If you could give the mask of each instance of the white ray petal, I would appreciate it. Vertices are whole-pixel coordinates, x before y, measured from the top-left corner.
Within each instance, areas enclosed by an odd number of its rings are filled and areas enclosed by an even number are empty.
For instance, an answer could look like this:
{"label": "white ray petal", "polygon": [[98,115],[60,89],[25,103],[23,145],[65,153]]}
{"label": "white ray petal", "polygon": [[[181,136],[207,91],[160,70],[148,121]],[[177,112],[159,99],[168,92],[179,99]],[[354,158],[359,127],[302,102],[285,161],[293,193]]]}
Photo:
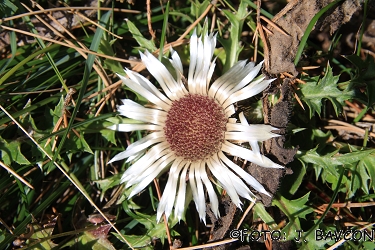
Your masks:
{"label": "white ray petal", "polygon": [[[208,93],[211,80],[214,70],[216,66],[216,62],[215,64],[216,59],[216,57],[212,62],[208,71],[208,73],[206,79],[206,92],[204,93]],[[212,98],[214,98],[213,96]]]}
{"label": "white ray petal", "polygon": [[184,160],[181,158],[177,158],[173,163],[170,169],[167,183],[165,187],[157,209],[157,215],[161,216],[164,212],[165,214],[167,219],[168,219],[170,215],[175,201],[178,181],[180,172],[183,167],[185,162],[181,163]]}
{"label": "white ray petal", "polygon": [[122,99],[123,105],[118,106],[118,112],[123,116],[134,119],[146,122],[148,122],[160,125],[164,125],[167,117],[167,112],[160,110],[150,108],[146,108],[128,99]]}
{"label": "white ray petal", "polygon": [[233,105],[229,105],[229,106],[225,108],[224,112],[226,117],[228,117],[228,118],[235,113],[235,109]]}
{"label": "white ray petal", "polygon": [[218,208],[218,204],[219,204],[217,196],[213,187],[210,180],[208,179],[205,164],[207,163],[203,163],[200,168],[199,170],[200,172],[200,177],[206,187],[207,193],[208,193],[211,206],[211,209],[216,218],[220,217],[219,209]]}
{"label": "white ray petal", "polygon": [[202,37],[201,35],[198,39],[197,52],[198,52],[196,68],[195,69],[193,79],[194,84],[193,85],[196,89],[196,93],[201,94],[205,94],[203,93],[202,92],[202,82],[205,83],[205,74],[204,76],[205,70],[205,62],[206,58],[204,58],[204,45],[202,41]]}
{"label": "white ray petal", "polygon": [[128,198],[130,199],[132,197],[136,194],[143,190],[146,186],[148,186],[151,181],[156,178],[159,174],[163,172],[172,161],[176,159],[173,152],[170,153],[162,157],[152,165],[149,167],[153,169],[153,171],[151,174],[147,176],[143,176],[142,179],[137,186],[133,189]]}
{"label": "white ray petal", "polygon": [[111,163],[115,161],[121,160],[139,152],[140,151],[150,146],[159,142],[165,141],[164,132],[154,132],[150,134],[135,142],[129,146],[127,148],[125,151],[118,154],[109,161],[108,164]]}
{"label": "white ray petal", "polygon": [[[172,191],[166,194],[166,199],[168,199],[168,201],[165,209],[165,213],[167,218],[169,217],[171,213],[175,202],[177,189],[177,186],[181,171],[186,164],[186,161],[183,161],[181,158],[182,162],[181,160],[178,164],[178,167],[176,171],[173,176],[173,182],[169,188],[168,190]],[[183,177],[184,180],[186,177],[186,172],[185,175]]]}
{"label": "white ray petal", "polygon": [[218,89],[224,84],[228,83],[232,79],[240,73],[244,66],[245,66],[246,62],[244,59],[243,61],[239,61],[231,68],[225,73],[213,82],[213,83],[210,87],[208,94],[210,97],[218,99],[220,102],[219,96],[216,96],[217,94]]}
{"label": "white ray petal", "polygon": [[167,111],[170,109],[170,105],[164,102],[159,98],[142,86],[128,78],[126,78],[120,75],[118,75],[126,86],[127,86],[147,99],[151,102],[155,104],[160,107],[166,111]]}
{"label": "white ray petal", "polygon": [[[126,186],[127,187],[134,185],[134,184],[139,182],[139,180],[147,177],[151,175],[155,174],[155,168],[151,167],[149,167],[145,169],[140,173],[139,178],[134,178],[128,179]],[[172,156],[176,159],[177,159],[175,155],[173,155],[173,152],[168,151],[170,150],[166,150],[165,158],[166,157],[168,157]],[[162,157],[158,157],[157,161],[156,161],[150,165],[154,165],[156,166],[160,164],[160,163],[164,158]],[[173,160],[172,158],[171,160]]]}
{"label": "white ray petal", "polygon": [[238,90],[249,84],[250,82],[258,73],[261,66],[258,65],[257,68],[254,68],[255,63],[251,62],[246,65],[238,72],[233,73],[231,77],[218,89],[217,94],[216,96],[222,101],[221,104],[233,93],[235,92],[234,89]]}
{"label": "white ray petal", "polygon": [[237,156],[243,159],[245,159],[258,165],[263,167],[274,168],[284,168],[284,167],[271,161],[270,159],[262,155],[262,160],[258,158],[254,152],[250,150],[241,147],[233,144],[227,141],[223,142],[221,150],[230,154],[234,156]]}
{"label": "white ray petal", "polygon": [[227,87],[227,91],[224,92],[229,96],[236,91],[241,89],[250,83],[256,76],[259,72],[262,66],[264,61],[263,61],[258,64],[258,65],[254,67],[254,63],[250,63],[245,66],[244,71],[246,74],[245,76],[240,82],[233,86],[233,88],[229,89]]}
{"label": "white ray petal", "polygon": [[247,126],[247,125],[227,123],[226,125],[226,129],[225,136],[227,139],[227,136],[233,140],[243,140],[241,141],[255,140],[262,141],[270,139],[274,137],[276,137],[281,136],[270,131],[274,130],[280,130],[277,128],[273,127],[269,125],[261,124],[254,124]]}
{"label": "white ray petal", "polygon": [[179,222],[182,218],[183,212],[185,211],[185,207],[186,187],[186,177],[187,171],[189,168],[191,163],[185,162],[185,166],[180,176],[179,185],[179,187],[175,204],[175,216],[178,218]]}
{"label": "white ray petal", "polygon": [[125,71],[128,77],[135,82],[139,84],[149,91],[155,95],[164,102],[170,105],[171,105],[172,102],[163,94],[156,88],[154,84],[153,84],[146,78],[140,74],[129,69],[125,68]]}
{"label": "white ray petal", "polygon": [[211,172],[220,183],[226,191],[234,204],[239,207],[242,204],[239,198],[235,188],[230,178],[228,178],[227,173],[229,170],[226,168],[224,168],[224,172],[220,172],[223,170],[220,167],[222,164],[218,159],[216,155],[216,159],[212,157],[207,161],[207,165],[209,168]]}
{"label": "white ray petal", "polygon": [[[257,140],[250,140],[248,141],[250,145],[252,150],[259,159],[262,160],[261,154],[260,152],[260,148]],[[241,124],[245,126],[249,126],[249,125],[242,111],[239,115],[239,117]]]}
{"label": "white ray petal", "polygon": [[172,59],[170,59],[170,61],[175,70],[176,74],[177,82],[177,86],[181,89],[181,93],[179,92],[177,93],[179,97],[182,97],[184,95],[188,94],[188,91],[187,91],[183,82],[182,79],[184,77],[183,72],[183,66],[180,58],[177,52],[173,50],[172,46],[170,49]]}
{"label": "white ray petal", "polygon": [[195,180],[195,168],[197,168],[199,167],[199,163],[195,162],[192,162],[189,171],[189,182],[192,192],[193,197],[197,211],[199,211],[199,205],[198,207],[199,202],[198,197],[198,193],[197,186]]}
{"label": "white ray petal", "polygon": [[121,132],[127,132],[141,130],[162,130],[163,128],[162,126],[150,124],[115,124],[108,127],[106,128],[113,130]]}
{"label": "white ray petal", "polygon": [[229,177],[238,195],[252,201],[254,201],[255,200],[251,197],[255,197],[255,196],[244,183],[241,179],[232,172],[224,165],[220,162],[221,164],[218,165],[220,169],[219,171],[225,176]]}
{"label": "white ray petal", "polygon": [[170,50],[172,59],[170,59],[170,61],[176,70],[178,70],[181,75],[183,75],[183,66],[180,58],[177,52],[171,47],[170,46]]}
{"label": "white ray petal", "polygon": [[212,32],[209,37],[209,41],[211,44],[211,48],[210,46],[211,50],[210,57],[211,59],[214,54],[214,51],[216,47],[217,39],[217,33],[213,34]]}
{"label": "white ray petal", "polygon": [[138,112],[132,112],[128,110],[127,111],[119,110],[118,110],[120,115],[125,116],[132,119],[140,121],[147,122],[163,126],[165,125],[165,122],[167,117],[160,116],[156,114],[150,115]]}
{"label": "white ray petal", "polygon": [[[140,53],[142,61],[146,66],[148,70],[154,77],[158,82],[168,97],[172,100],[176,100],[178,95],[175,93],[181,92],[181,89],[171,74],[165,66],[156,58],[150,53],[146,50],[144,54]],[[179,93],[180,95],[184,93]]]}
{"label": "white ray petal", "polygon": [[214,51],[216,44],[216,35],[212,34],[204,34],[198,38],[194,30],[190,43],[190,65],[189,69],[188,80],[189,92],[193,94],[200,94],[207,95],[208,85],[214,69],[215,64],[211,62]]}
{"label": "white ray petal", "polygon": [[138,161],[138,159],[139,159],[146,153],[147,149],[144,149],[133,155],[128,157],[125,162],[126,163],[128,163],[134,161]]}
{"label": "white ray petal", "polygon": [[275,80],[273,79],[269,79],[271,80],[265,80],[253,82],[249,85],[238,91],[229,96],[222,105],[224,108],[233,103],[249,98],[258,94],[268,87],[271,82]]}
{"label": "white ray petal", "polygon": [[124,105],[119,105],[118,108],[119,111],[123,111],[137,112],[150,115],[156,115],[160,116],[165,117],[167,116],[167,112],[165,112],[165,111],[152,108],[146,108],[143,106],[129,99],[123,99],[121,100],[123,104]]}
{"label": "white ray petal", "polygon": [[260,129],[258,130],[253,130],[259,133],[257,134],[249,132],[225,132],[225,139],[228,140],[234,140],[243,142],[246,141],[265,141],[273,137],[275,137],[279,136],[279,135],[264,131]]}
{"label": "white ray petal", "polygon": [[147,153],[138,160],[125,171],[121,179],[121,183],[126,182],[141,175],[145,170],[149,168],[149,166],[153,164],[154,162],[170,152],[169,146],[169,142],[162,142],[158,144],[153,146]]}
{"label": "white ray petal", "polygon": [[205,164],[204,162],[200,162],[198,166],[195,169],[195,174],[194,172],[197,189],[197,199],[196,203],[198,202],[197,207],[198,205],[198,213],[201,220],[206,224],[206,212],[205,195],[202,183],[201,176],[201,170],[200,170],[203,166],[203,170],[205,168]]}
{"label": "white ray petal", "polygon": [[203,57],[201,61],[203,62],[202,68],[196,68],[200,70],[201,70],[201,78],[196,80],[200,83],[201,94],[207,95],[207,93],[209,81],[213,72],[214,68],[214,64],[211,63],[211,61],[214,51],[216,44],[216,35],[211,34],[209,35],[205,34],[203,44]]}
{"label": "white ray petal", "polygon": [[188,76],[188,85],[189,91],[191,94],[195,94],[196,92],[194,76],[194,73],[195,71],[198,58],[198,39],[195,28],[192,35],[190,38],[190,62]]}
{"label": "white ray petal", "polygon": [[218,154],[220,159],[228,166],[239,176],[243,179],[256,190],[269,196],[271,196],[269,194],[261,184],[252,176],[240,167],[227,158],[220,150]]}

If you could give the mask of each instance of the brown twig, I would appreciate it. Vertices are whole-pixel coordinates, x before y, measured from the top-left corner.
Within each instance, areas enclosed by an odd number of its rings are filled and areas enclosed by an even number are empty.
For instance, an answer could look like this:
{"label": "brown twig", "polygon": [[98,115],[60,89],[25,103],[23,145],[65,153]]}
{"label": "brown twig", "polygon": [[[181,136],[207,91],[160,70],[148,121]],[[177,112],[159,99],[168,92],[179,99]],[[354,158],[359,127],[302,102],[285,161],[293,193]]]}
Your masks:
{"label": "brown twig", "polygon": [[179,41],[185,38],[185,35],[186,37],[188,33],[189,34],[191,30],[193,30],[194,27],[207,15],[210,10],[214,5],[216,3],[212,3],[215,1],[212,1],[207,7],[206,9],[196,21],[188,27],[186,31],[176,40]]}
{"label": "brown twig", "polygon": [[242,216],[236,227],[236,229],[240,229],[239,228],[241,225],[243,221],[247,215],[254,206],[256,203],[255,204],[256,200],[255,199],[255,202],[252,202],[245,211]]}
{"label": "brown twig", "polygon": [[263,31],[262,26],[260,22],[260,14],[261,4],[261,0],[257,0],[257,30],[261,39],[263,42],[264,46],[263,51],[264,49],[264,66],[266,71],[269,71],[269,50],[267,41]]}
{"label": "brown twig", "polygon": [[288,33],[281,28],[275,23],[267,18],[263,16],[260,16],[260,19],[264,20],[266,22],[271,26],[277,30],[281,33],[285,35],[286,36],[291,36]]}
{"label": "brown twig", "polygon": [[0,25],[1,28],[8,30],[17,32],[26,35],[33,37],[35,37],[54,43],[70,48],[72,48],[80,52],[91,54],[101,57],[111,59],[116,61],[134,64],[141,64],[141,62],[138,62],[130,60],[123,59],[102,54],[92,51],[88,49],[83,49],[76,46],[72,45],[62,42],[52,39],[36,34],[21,30],[2,25]]}
{"label": "brown twig", "polygon": [[0,166],[1,166],[11,174],[23,183],[29,187],[29,188],[33,189],[35,188],[24,179],[9,167],[4,163],[1,160],[0,162]]}
{"label": "brown twig", "polygon": [[[168,221],[165,214],[163,214],[163,220],[165,225],[167,237],[169,246],[170,246],[170,249],[173,249],[172,240],[171,242],[171,237],[168,225]],[[154,179],[154,183],[157,193],[158,199],[160,202],[161,196],[161,192],[159,184],[157,179]]]}
{"label": "brown twig", "polygon": [[[363,129],[354,125],[342,121],[331,119],[327,120],[328,123],[333,123],[338,125],[340,126],[334,126],[336,125],[330,126],[326,126],[323,128],[329,129],[344,130],[350,132],[359,133],[357,134],[364,135],[365,133],[365,129]],[[368,135],[375,138],[375,133],[373,132],[369,132]]]}
{"label": "brown twig", "polygon": [[146,1],[147,11],[147,16],[148,28],[149,32],[152,37],[153,40],[157,39],[156,38],[155,33],[152,27],[151,15],[151,11],[150,0],[148,0]]}
{"label": "brown twig", "polygon": [[0,19],[0,23],[20,18],[27,16],[35,15],[44,14],[48,12],[66,11],[70,11],[74,13],[74,10],[99,10],[110,11],[128,13],[135,14],[139,14],[143,13],[141,11],[131,10],[126,10],[118,8],[113,8],[99,7],[101,8],[95,7],[58,7],[56,8],[46,9],[38,11],[33,11],[26,13],[21,14],[5,18]]}

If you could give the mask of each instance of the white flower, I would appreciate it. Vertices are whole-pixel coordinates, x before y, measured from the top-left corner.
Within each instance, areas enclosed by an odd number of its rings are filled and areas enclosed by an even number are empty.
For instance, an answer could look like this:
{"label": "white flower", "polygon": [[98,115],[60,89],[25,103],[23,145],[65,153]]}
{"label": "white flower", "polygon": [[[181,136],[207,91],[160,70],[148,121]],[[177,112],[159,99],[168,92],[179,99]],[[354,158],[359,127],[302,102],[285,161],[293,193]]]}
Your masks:
{"label": "white flower", "polygon": [[[123,104],[117,109],[121,115],[143,122],[142,124],[121,124],[110,126],[111,129],[124,132],[139,130],[153,131],[130,146],[123,152],[116,155],[109,163],[127,158],[132,160],[137,159],[131,167],[125,171],[121,180],[126,183],[126,188],[136,185],[132,191],[129,198],[140,192],[162,173],[169,171],[169,177],[157,210],[158,222],[163,213],[169,218],[174,206],[175,216],[180,220],[184,214],[187,187],[191,189],[193,198],[201,220],[205,222],[206,213],[205,196],[207,191],[213,214],[218,217],[219,215],[217,194],[209,178],[215,177],[218,183],[227,193],[238,207],[242,204],[239,196],[252,200],[255,196],[244,182],[253,187],[256,191],[269,195],[265,189],[258,181],[229,159],[224,153],[244,159],[263,167],[274,168],[283,168],[260,153],[258,142],[267,140],[278,135],[270,132],[277,129],[268,125],[249,125],[241,112],[240,123],[236,123],[236,119],[229,117],[235,113],[233,103],[249,98],[263,91],[273,80],[267,80],[262,76],[255,79],[263,63],[256,65],[252,62],[240,61],[211,84],[211,78],[216,64],[212,58],[216,44],[216,35],[208,34],[198,38],[194,30],[190,42],[190,63],[187,84],[183,75],[183,67],[179,55],[172,49],[170,63],[175,68],[173,74],[157,59],[147,51],[140,54],[143,62],[149,71],[156,79],[165,94],[160,91],[147,79],[138,73],[125,69],[127,77],[120,76],[125,85],[149,100],[156,107],[146,108],[128,99],[122,100]],[[252,150],[246,149],[229,141],[249,142]]]}

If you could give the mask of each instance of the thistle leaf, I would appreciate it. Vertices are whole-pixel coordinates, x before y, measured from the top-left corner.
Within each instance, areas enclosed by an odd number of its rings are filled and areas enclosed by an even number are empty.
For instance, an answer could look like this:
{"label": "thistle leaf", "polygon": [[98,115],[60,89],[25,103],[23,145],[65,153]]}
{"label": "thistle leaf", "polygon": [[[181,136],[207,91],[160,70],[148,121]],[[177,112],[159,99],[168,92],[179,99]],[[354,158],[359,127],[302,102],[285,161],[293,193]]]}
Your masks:
{"label": "thistle leaf", "polygon": [[314,115],[315,111],[320,117],[322,108],[322,100],[328,99],[332,104],[335,110],[336,115],[340,114],[345,101],[354,98],[354,91],[349,89],[341,90],[337,88],[337,84],[340,76],[333,76],[332,69],[328,64],[325,76],[323,78],[315,77],[309,78],[303,80],[307,83],[299,85],[300,89],[298,94],[301,99],[309,106],[310,112],[310,118]]}

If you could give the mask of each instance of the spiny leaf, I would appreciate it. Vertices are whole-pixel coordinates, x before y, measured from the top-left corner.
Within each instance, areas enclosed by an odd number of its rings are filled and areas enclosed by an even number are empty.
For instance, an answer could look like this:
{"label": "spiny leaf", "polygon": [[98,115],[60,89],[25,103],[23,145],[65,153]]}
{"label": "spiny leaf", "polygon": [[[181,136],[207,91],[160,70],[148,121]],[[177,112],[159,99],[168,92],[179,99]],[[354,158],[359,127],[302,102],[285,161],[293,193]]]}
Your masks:
{"label": "spiny leaf", "polygon": [[[348,197],[352,197],[359,188],[365,191],[369,191],[369,188],[375,188],[371,178],[375,176],[375,171],[373,165],[375,161],[373,160],[375,151],[374,149],[364,150],[341,154],[338,150],[322,155],[317,152],[317,148],[304,152],[304,155],[297,157],[304,163],[308,163],[313,164],[317,179],[320,175],[324,182],[326,181],[332,184],[333,189],[336,187],[339,174],[339,169],[344,167],[349,170],[351,174],[347,176],[343,176],[342,184],[344,189],[340,191],[347,192]],[[370,178],[370,183],[367,182]]]}
{"label": "spiny leaf", "polygon": [[359,172],[362,184],[361,186],[365,193],[368,193],[370,188],[375,189],[375,158],[373,154],[371,154],[361,160],[358,164],[358,172]]}
{"label": "spiny leaf", "polygon": [[351,163],[357,162],[365,158],[370,154],[373,154],[375,151],[375,149],[364,150],[360,151],[343,154],[338,154],[337,155],[338,151],[332,152],[325,155],[319,155],[315,148],[308,151],[303,155],[299,157],[302,160],[307,163],[312,163],[318,165],[330,167],[332,167],[340,165],[353,164]]}
{"label": "spiny leaf", "polygon": [[52,221],[47,224],[49,225],[43,225],[35,224],[31,227],[33,227],[32,232],[34,232],[30,238],[36,241],[40,241],[41,242],[35,245],[34,246],[33,241],[30,241],[31,245],[32,246],[28,246],[28,249],[51,249],[58,246],[58,245],[53,242],[52,240],[48,239],[52,235],[57,219],[57,217],[52,220]]}
{"label": "spiny leaf", "polygon": [[153,41],[151,40],[146,39],[141,33],[137,27],[129,20],[127,20],[127,24],[130,32],[132,33],[133,37],[142,48],[146,49],[151,52],[155,51],[156,49],[156,47]]}
{"label": "spiny leaf", "polygon": [[303,196],[297,199],[293,200],[289,200],[284,197],[281,196],[273,201],[273,204],[278,206],[288,217],[293,218],[297,217],[301,218],[305,218],[306,215],[314,211],[312,210],[314,209],[304,204],[306,204],[309,198],[309,193],[308,193]]}
{"label": "spiny leaf", "polygon": [[355,55],[345,57],[356,66],[356,75],[352,82],[354,85],[358,85],[360,86],[365,85],[367,90],[367,106],[370,107],[374,107],[375,103],[375,62],[373,57],[367,56],[365,60],[363,61],[362,62],[361,58]]}
{"label": "spiny leaf", "polygon": [[330,100],[334,108],[337,116],[340,112],[341,113],[344,102],[346,100],[354,98],[354,91],[349,89],[341,90],[337,89],[337,84],[340,76],[333,76],[332,69],[328,64],[325,76],[319,80],[319,77],[314,77],[306,79],[302,79],[307,83],[305,84],[300,84],[299,97],[309,106],[310,110],[310,119],[316,111],[320,117],[321,113],[322,105],[322,100],[326,99]]}
{"label": "spiny leaf", "polygon": [[101,200],[103,200],[105,193],[109,189],[119,185],[121,181],[121,174],[117,174],[104,179],[94,181],[98,186],[98,187],[101,191],[100,201]]}
{"label": "spiny leaf", "polygon": [[291,240],[298,237],[298,232],[301,228],[299,217],[305,219],[305,216],[313,212],[313,209],[305,204],[308,202],[309,197],[309,193],[304,195],[304,196],[294,200],[289,200],[281,196],[273,200],[273,204],[279,207],[287,216],[289,220],[288,224],[282,229],[283,234],[286,235],[286,240]]}
{"label": "spiny leaf", "polygon": [[[147,230],[147,232],[141,235],[126,235],[125,237],[131,244],[134,248],[150,249],[152,241],[155,237],[160,239],[163,242],[167,236],[166,233],[166,229],[164,224],[162,223],[157,223],[156,219],[156,215],[151,216],[144,214],[143,214],[136,212],[137,216],[138,216],[135,220],[142,224]],[[169,225],[171,229],[177,222],[177,219],[173,221],[169,221]],[[114,234],[117,238],[119,236],[115,234]]]}
{"label": "spiny leaf", "polygon": [[101,228],[103,230],[108,230],[110,229],[110,225],[102,225],[96,230],[86,231],[79,235],[79,236],[72,239],[63,245],[61,248],[78,249],[84,249],[105,250],[112,250],[116,249],[112,244],[106,237],[106,232],[101,233],[103,234],[99,234],[96,232],[100,232]]}
{"label": "spiny leaf", "polygon": [[31,164],[30,163],[27,158],[23,155],[20,148],[21,144],[21,141],[16,140],[12,141],[9,142],[1,137],[0,138],[0,147],[2,160],[6,165],[10,165],[11,163],[15,162],[21,165]]}

